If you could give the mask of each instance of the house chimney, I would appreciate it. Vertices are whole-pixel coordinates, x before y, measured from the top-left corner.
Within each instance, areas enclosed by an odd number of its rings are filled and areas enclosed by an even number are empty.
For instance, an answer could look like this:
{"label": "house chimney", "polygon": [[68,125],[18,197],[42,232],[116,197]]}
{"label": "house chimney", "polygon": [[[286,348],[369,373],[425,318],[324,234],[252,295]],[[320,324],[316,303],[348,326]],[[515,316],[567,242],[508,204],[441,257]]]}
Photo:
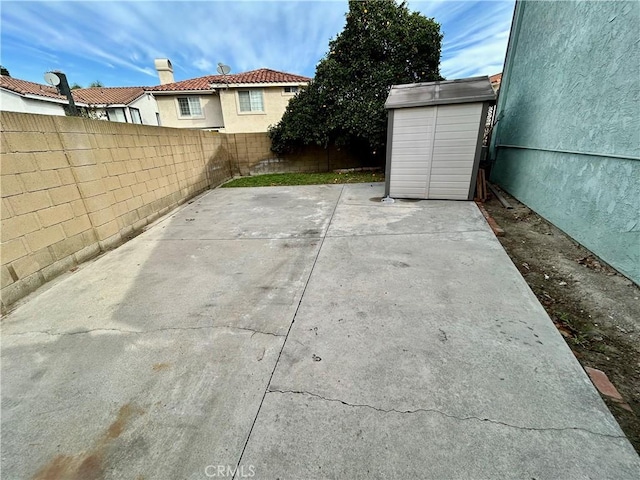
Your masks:
{"label": "house chimney", "polygon": [[173,74],[173,70],[172,65],[169,59],[155,59],[154,63],[160,80],[160,84],[162,85],[175,82]]}

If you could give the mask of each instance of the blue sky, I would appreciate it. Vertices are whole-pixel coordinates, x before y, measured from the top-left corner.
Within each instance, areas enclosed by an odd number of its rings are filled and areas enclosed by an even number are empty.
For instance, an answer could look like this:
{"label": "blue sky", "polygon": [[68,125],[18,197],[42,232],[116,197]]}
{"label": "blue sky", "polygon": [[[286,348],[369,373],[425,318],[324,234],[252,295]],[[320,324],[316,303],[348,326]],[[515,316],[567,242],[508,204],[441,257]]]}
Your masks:
{"label": "blue sky", "polygon": [[[343,29],[348,6],[346,1],[212,1],[192,2],[147,1],[127,2],[91,1],[35,2],[2,0],[0,5],[1,25],[0,62],[17,78],[43,83],[43,72],[55,69],[64,70],[71,83],[76,82],[84,86],[97,79],[107,86],[157,85],[158,81],[153,64],[154,58],[170,58],[176,80],[214,74],[218,61],[230,65],[233,73],[264,67],[310,76],[314,74],[316,64],[326,53],[329,41]],[[409,8],[439,21],[444,35],[441,73],[448,79],[498,73],[502,68],[515,1],[463,1],[445,0],[427,1],[409,0]]]}

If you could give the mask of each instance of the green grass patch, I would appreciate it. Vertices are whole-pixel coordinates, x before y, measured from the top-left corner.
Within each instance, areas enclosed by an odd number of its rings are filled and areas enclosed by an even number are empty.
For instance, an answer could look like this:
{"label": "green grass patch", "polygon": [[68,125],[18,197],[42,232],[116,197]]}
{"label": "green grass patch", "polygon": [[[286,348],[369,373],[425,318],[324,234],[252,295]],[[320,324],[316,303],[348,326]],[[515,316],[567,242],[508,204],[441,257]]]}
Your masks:
{"label": "green grass patch", "polygon": [[223,185],[224,188],[245,187],[280,186],[303,185],[326,184],[365,183],[380,182],[384,182],[384,174],[380,172],[361,172],[333,173],[329,172],[327,173],[295,173],[269,174],[237,178]]}

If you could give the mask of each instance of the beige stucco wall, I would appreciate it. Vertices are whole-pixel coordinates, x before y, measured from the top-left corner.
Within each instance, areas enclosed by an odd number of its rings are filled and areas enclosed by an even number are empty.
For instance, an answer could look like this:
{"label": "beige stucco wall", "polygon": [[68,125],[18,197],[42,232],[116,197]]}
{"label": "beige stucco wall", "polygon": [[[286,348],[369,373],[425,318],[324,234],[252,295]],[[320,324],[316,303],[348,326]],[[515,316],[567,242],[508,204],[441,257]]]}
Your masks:
{"label": "beige stucco wall", "polygon": [[1,231],[0,260],[2,305],[3,309],[49,280],[87,259],[122,242],[149,223],[187,199],[208,188],[219,184],[231,176],[231,165],[224,136],[213,132],[185,130],[110,122],[73,117],[59,117],[8,112],[0,112],[1,136]]}
{"label": "beige stucco wall", "polygon": [[220,131],[227,133],[248,133],[267,132],[269,125],[275,125],[281,118],[289,101],[294,95],[292,94],[285,94],[283,87],[269,87],[265,88],[248,88],[239,90],[262,90],[263,94],[264,112],[240,112],[238,93],[238,89],[232,88],[220,91],[220,98],[224,120],[225,129]]}
{"label": "beige stucco wall", "polygon": [[203,118],[179,118],[179,112],[177,98],[192,95],[154,95],[156,100],[162,126],[168,127],[198,129],[216,128],[224,125],[223,116],[220,103],[220,99],[217,93],[212,93],[204,95],[193,95],[200,98],[200,102],[203,113]]}

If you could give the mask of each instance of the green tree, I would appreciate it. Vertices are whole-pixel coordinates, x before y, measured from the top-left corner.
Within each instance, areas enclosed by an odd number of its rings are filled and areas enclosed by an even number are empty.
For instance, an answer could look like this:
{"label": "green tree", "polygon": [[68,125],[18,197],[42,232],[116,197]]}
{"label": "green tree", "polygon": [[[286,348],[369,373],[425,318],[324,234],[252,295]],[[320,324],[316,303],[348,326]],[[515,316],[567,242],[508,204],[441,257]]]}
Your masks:
{"label": "green tree", "polygon": [[384,104],[391,85],[440,80],[439,68],[442,36],[439,24],[434,20],[410,11],[404,2],[399,4],[392,0],[368,0],[364,1],[350,1],[344,30],[329,45],[329,51],[316,67],[315,79],[290,101],[281,121],[269,130],[273,151],[279,154],[290,152],[304,145],[334,145],[347,148],[366,157],[383,159],[386,140],[386,115]]}
{"label": "green tree", "polygon": [[9,77],[11,76],[10,73],[7,68],[2,65],[0,65],[0,75],[8,76]]}
{"label": "green tree", "polygon": [[84,88],[79,84],[75,82],[70,86],[71,91],[72,90],[81,89]]}
{"label": "green tree", "polygon": [[100,80],[96,80],[96,81],[90,83],[88,88],[97,88],[104,87],[104,85]]}

